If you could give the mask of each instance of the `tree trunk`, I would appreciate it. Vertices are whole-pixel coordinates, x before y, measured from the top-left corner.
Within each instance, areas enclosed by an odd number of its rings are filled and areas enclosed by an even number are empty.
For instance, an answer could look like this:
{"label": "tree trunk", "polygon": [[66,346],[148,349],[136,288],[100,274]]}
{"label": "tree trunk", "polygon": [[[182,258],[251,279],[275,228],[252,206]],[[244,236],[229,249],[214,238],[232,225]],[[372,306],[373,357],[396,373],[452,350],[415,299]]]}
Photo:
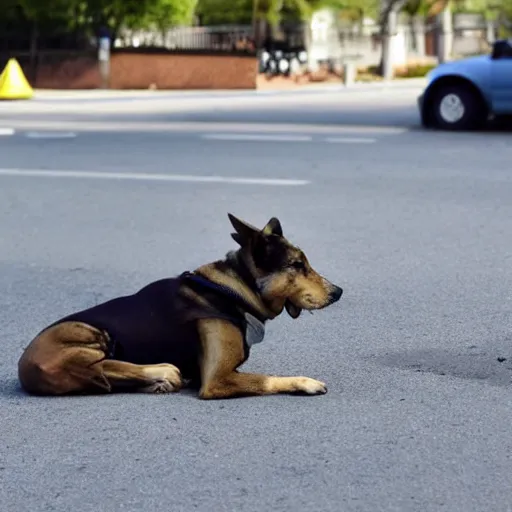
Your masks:
{"label": "tree trunk", "polygon": [[451,58],[453,43],[453,23],[450,2],[446,2],[448,3],[438,16],[438,59],[441,64],[447,61]]}
{"label": "tree trunk", "polygon": [[317,70],[318,64],[313,58],[311,50],[312,48],[312,35],[311,22],[312,21],[308,20],[303,22],[304,40],[304,44],[307,57],[307,61],[306,68],[307,73],[311,73]]}
{"label": "tree trunk", "polygon": [[415,52],[417,52],[418,48],[417,47],[417,36],[415,19],[415,15],[411,14],[409,14],[408,19],[409,24],[410,36],[412,44],[411,45],[411,49]]}
{"label": "tree trunk", "polygon": [[403,0],[383,0],[384,6],[382,10],[381,21],[381,29],[380,33],[382,50],[379,68],[379,74],[385,79],[389,79],[393,78],[392,47],[392,42],[397,30],[397,21],[398,13],[403,4]]}

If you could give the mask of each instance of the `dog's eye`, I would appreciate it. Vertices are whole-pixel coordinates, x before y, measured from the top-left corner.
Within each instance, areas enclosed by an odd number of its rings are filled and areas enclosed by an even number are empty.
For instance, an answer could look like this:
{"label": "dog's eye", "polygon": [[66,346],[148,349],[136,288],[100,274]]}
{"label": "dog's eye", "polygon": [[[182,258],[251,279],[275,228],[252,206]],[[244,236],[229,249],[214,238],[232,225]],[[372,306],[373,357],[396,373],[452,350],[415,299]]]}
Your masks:
{"label": "dog's eye", "polygon": [[301,270],[305,268],[305,266],[304,262],[300,261],[294,261],[296,262],[292,262],[290,266],[296,269],[297,269]]}

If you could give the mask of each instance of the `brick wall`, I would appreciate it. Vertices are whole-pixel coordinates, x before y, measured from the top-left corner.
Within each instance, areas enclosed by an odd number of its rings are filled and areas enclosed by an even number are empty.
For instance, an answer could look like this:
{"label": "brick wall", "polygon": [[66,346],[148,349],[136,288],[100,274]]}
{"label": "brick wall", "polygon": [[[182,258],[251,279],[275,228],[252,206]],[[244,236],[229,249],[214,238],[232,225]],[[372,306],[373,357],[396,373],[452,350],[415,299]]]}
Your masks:
{"label": "brick wall", "polygon": [[257,61],[256,57],[221,55],[183,55],[175,54],[171,55],[118,53],[112,56],[111,65],[111,81],[110,86],[115,89],[132,89],[147,88],[154,83],[158,89],[252,89],[256,88]]}
{"label": "brick wall", "polygon": [[[116,51],[111,55],[110,70],[110,89],[146,89],[150,87],[161,89],[255,89],[258,64],[256,56],[158,53],[140,53]],[[95,55],[41,55],[37,68],[37,72],[34,79],[30,80],[32,73],[27,69],[27,77],[35,88],[70,89],[92,89],[101,87],[101,76]]]}

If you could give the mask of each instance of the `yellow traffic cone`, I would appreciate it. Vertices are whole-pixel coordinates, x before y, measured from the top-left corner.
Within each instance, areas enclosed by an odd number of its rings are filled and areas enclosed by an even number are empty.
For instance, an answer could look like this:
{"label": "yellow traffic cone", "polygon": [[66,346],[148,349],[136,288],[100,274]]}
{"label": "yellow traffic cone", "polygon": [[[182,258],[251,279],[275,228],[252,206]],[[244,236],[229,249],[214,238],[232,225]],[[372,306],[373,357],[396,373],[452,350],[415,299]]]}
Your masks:
{"label": "yellow traffic cone", "polygon": [[11,58],[8,62],[0,76],[0,100],[11,99],[9,100],[20,99],[30,99],[33,95],[33,90],[26,78],[19,64],[16,59]]}

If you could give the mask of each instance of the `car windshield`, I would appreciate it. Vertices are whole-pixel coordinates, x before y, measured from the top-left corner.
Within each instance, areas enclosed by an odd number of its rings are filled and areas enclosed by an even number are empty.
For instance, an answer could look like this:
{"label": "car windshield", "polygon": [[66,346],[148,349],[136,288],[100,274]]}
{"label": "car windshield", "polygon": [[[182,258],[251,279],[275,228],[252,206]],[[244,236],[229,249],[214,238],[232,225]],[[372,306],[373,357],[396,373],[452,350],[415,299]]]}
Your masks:
{"label": "car windshield", "polygon": [[505,40],[501,40],[496,42],[493,46],[492,52],[492,56],[494,59],[505,58],[507,57],[510,58],[512,57],[512,39]]}

